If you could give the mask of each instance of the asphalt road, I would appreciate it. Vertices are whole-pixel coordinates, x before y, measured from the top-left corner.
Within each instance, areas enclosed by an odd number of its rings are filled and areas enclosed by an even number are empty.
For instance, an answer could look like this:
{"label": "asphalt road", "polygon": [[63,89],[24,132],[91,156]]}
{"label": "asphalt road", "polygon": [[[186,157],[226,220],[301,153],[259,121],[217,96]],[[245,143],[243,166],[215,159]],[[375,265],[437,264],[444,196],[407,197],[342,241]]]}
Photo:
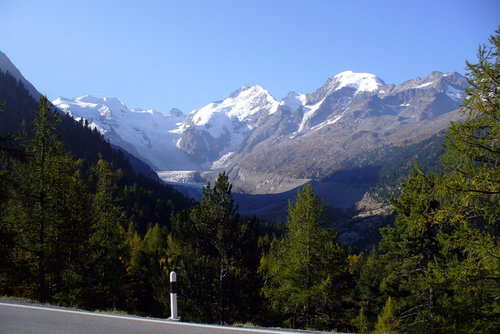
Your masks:
{"label": "asphalt road", "polygon": [[174,322],[158,319],[126,316],[104,313],[97,313],[60,308],[52,308],[41,305],[28,305],[0,302],[0,334],[7,334],[92,334],[100,333],[113,334],[129,334],[136,333],[147,334],[154,333],[183,334],[214,334],[218,333],[225,334],[266,333],[272,334],[295,333],[286,331],[220,326],[179,322]]}

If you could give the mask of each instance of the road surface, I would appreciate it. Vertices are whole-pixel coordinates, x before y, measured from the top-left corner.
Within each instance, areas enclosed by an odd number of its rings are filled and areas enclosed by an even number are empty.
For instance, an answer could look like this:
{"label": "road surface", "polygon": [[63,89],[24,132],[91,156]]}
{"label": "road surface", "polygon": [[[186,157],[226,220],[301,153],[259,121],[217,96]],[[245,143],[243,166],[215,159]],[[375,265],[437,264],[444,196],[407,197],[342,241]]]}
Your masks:
{"label": "road surface", "polygon": [[262,333],[274,334],[293,333],[297,334],[297,332],[275,330],[246,328],[187,323],[183,322],[175,322],[157,319],[118,315],[106,313],[97,313],[61,308],[46,307],[42,305],[28,304],[4,303],[0,302],[0,334],[92,334],[102,333],[111,334],[130,334],[134,333],[149,334],[155,333],[182,334],[239,334]]}

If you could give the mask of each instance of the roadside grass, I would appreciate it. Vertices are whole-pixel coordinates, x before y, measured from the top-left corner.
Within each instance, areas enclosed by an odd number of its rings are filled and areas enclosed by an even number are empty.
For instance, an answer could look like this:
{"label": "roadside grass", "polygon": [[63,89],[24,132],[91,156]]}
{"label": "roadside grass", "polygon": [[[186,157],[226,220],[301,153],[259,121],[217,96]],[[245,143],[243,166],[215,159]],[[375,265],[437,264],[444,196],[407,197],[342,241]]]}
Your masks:
{"label": "roadside grass", "polygon": [[120,315],[126,315],[128,316],[133,315],[121,310],[119,310],[115,308],[111,309],[102,310],[98,309],[94,310],[91,312],[100,313],[106,313]]}

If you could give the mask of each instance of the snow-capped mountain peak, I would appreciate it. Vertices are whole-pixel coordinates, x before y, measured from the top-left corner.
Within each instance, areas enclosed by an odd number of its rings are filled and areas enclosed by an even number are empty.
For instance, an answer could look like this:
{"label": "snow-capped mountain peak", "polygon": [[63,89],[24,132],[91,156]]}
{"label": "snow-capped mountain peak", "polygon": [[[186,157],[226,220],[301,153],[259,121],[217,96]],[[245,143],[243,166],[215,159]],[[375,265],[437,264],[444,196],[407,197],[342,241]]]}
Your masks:
{"label": "snow-capped mountain peak", "polygon": [[351,87],[356,89],[356,92],[372,92],[378,90],[380,86],[386,84],[379,78],[376,75],[368,73],[358,73],[350,71],[344,71],[334,76],[332,81],[334,84],[334,90],[338,90],[344,87]]}
{"label": "snow-capped mountain peak", "polygon": [[243,141],[248,132],[254,129],[256,125],[260,120],[273,113],[279,108],[279,102],[274,99],[269,92],[259,85],[253,86],[242,86],[222,101],[213,102],[191,112],[185,122],[181,124],[175,132],[183,135],[177,143],[178,147],[192,155],[197,155],[210,160],[216,160],[222,155],[235,151]]}
{"label": "snow-capped mountain peak", "polygon": [[465,92],[463,88],[467,86],[467,79],[458,73],[454,72],[443,73],[438,71],[435,71],[424,78],[417,77],[413,79],[404,82],[395,88],[393,92],[394,93],[400,92],[409,89],[413,89],[418,90],[422,89],[429,90],[436,90],[441,91],[457,102],[465,99]]}
{"label": "snow-capped mountain peak", "polygon": [[293,92],[289,92],[287,96],[280,102],[280,106],[283,107],[288,108],[289,111],[292,112],[296,111],[298,108],[304,106],[306,103],[306,95],[301,93],[297,93],[292,91]]}
{"label": "snow-capped mountain peak", "polygon": [[269,93],[269,92],[260,86],[256,85],[257,86],[243,86],[234,92],[227,98],[221,101],[211,103],[201,108],[195,110],[190,114],[191,124],[199,126],[209,124],[214,117],[221,118],[215,114],[222,114],[230,118],[235,118],[239,121],[243,121],[254,114],[264,110],[270,111],[271,109],[276,108],[278,103]]}
{"label": "snow-capped mountain peak", "polygon": [[89,95],[86,95],[75,98],[68,98],[60,97],[52,102],[55,105],[67,113],[72,115],[78,117],[90,120],[98,118],[104,118],[110,121],[120,117],[120,114],[130,111],[125,104],[115,98],[106,98],[108,97],[99,98]]}
{"label": "snow-capped mountain peak", "polygon": [[250,86],[246,85],[242,85],[237,89],[232,92],[228,97],[231,98],[235,98],[239,96],[242,92],[251,88]]}
{"label": "snow-capped mountain peak", "polygon": [[318,89],[314,92],[308,95],[307,104],[313,105],[319,102],[335,92],[347,88],[352,88],[348,93],[349,96],[353,96],[363,92],[377,92],[381,86],[385,86],[385,82],[373,74],[367,73],[359,73],[351,71],[344,71],[329,78],[322,87]]}
{"label": "snow-capped mountain peak", "polygon": [[[88,95],[73,99],[58,98],[53,103],[77,119],[85,118],[91,127],[95,127],[115,144],[123,147],[160,169],[166,170],[179,168],[184,170],[206,168],[213,163],[220,168],[245,161],[244,157],[251,155],[260,166],[268,163],[260,160],[259,152],[264,149],[271,156],[276,145],[284,145],[283,152],[298,138],[314,146],[314,139],[322,140],[323,136],[344,136],[346,147],[350,145],[350,136],[357,131],[363,139],[363,134],[384,127],[384,137],[379,132],[366,139],[374,147],[384,142],[386,137],[393,133],[396,142],[401,127],[406,125],[409,129],[422,121],[433,121],[458,108],[463,97],[464,78],[457,73],[434,72],[424,78],[416,78],[399,85],[387,85],[374,74],[345,71],[329,78],[322,87],[310,94],[291,92],[278,102],[267,90],[260,86],[242,86],[222,100],[210,103],[191,112],[187,117],[179,109],[172,109],[166,116],[153,110],[131,109],[115,98],[98,98]],[[297,158],[304,167],[314,159],[308,149],[300,154],[310,158]]]}

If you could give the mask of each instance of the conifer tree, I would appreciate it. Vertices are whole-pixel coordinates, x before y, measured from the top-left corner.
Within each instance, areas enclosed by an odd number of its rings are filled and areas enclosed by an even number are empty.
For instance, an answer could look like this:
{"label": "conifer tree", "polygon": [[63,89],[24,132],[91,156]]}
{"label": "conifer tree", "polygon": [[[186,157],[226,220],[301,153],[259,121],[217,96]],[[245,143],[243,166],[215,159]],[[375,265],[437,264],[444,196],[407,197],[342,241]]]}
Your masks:
{"label": "conifer tree", "polygon": [[[11,288],[16,280],[13,274],[15,270],[13,266],[15,250],[14,239],[15,235],[13,226],[5,220],[7,208],[7,202],[11,199],[16,188],[16,183],[11,170],[14,162],[18,162],[25,157],[22,150],[14,148],[12,135],[8,136],[0,136],[0,293],[12,294]],[[4,112],[4,105],[0,103],[0,113]]]}
{"label": "conifer tree", "polygon": [[399,322],[394,313],[395,308],[393,299],[389,296],[382,310],[381,314],[379,314],[375,328],[374,334],[395,334],[399,333]]}
{"label": "conifer tree", "polygon": [[[16,258],[12,259],[12,266],[17,269],[20,279],[12,285],[25,284],[18,288],[27,296],[44,301],[48,301],[64,293],[73,282],[72,267],[82,241],[78,236],[83,236],[85,204],[85,190],[78,175],[78,163],[65,152],[59,139],[56,134],[56,128],[60,118],[52,108],[46,97],[41,96],[38,109],[33,122],[33,137],[27,140],[25,161],[20,161],[13,166],[13,178],[17,184],[8,203],[5,220],[14,236],[14,245]],[[77,206],[81,208],[79,212],[73,211]]]}
{"label": "conifer tree", "polygon": [[248,223],[241,223],[232,195],[232,187],[225,173],[221,173],[212,188],[210,182],[203,190],[203,197],[201,203],[193,207],[190,211],[177,214],[174,220],[172,233],[169,237],[169,254],[173,263],[173,269],[178,270],[179,284],[179,295],[183,296],[184,306],[181,310],[189,320],[227,323],[238,321],[247,321],[249,316],[247,309],[254,306],[255,294],[254,286],[257,263],[250,261],[257,251],[257,239],[256,230],[249,229]]}
{"label": "conifer tree", "polygon": [[95,172],[97,179],[96,192],[93,196],[92,203],[92,210],[93,220],[89,242],[88,267],[85,293],[88,298],[86,302],[99,308],[119,307],[123,301],[125,269],[127,258],[124,224],[126,223],[124,213],[118,204],[117,191],[117,181],[121,175],[120,171],[113,170],[112,165],[101,158],[95,166]]}
{"label": "conifer tree", "polygon": [[361,332],[368,332],[373,326],[384,304],[387,297],[381,290],[380,285],[386,274],[382,261],[377,253],[374,250],[367,254],[363,253],[356,255],[350,255],[348,259],[349,263],[350,272],[353,278],[354,283],[353,300],[359,310],[357,316],[350,322]]}
{"label": "conifer tree", "polygon": [[129,285],[127,287],[129,300],[127,308],[136,313],[157,316],[166,316],[169,297],[169,285],[168,272],[166,276],[163,271],[163,265],[166,260],[167,242],[167,233],[157,224],[149,228],[142,241],[140,237],[135,231],[129,229],[127,245],[129,245],[130,253]]}
{"label": "conifer tree", "polygon": [[470,86],[463,106],[468,119],[452,124],[446,138],[443,164],[448,170],[443,176],[425,175],[417,169],[404,185],[401,197],[393,202],[398,214],[394,228],[384,228],[381,246],[385,252],[384,257],[388,274],[384,281],[385,291],[395,299],[397,306],[395,310],[401,331],[410,332],[493,332],[499,328],[497,318],[500,307],[498,302],[500,273],[500,251],[498,236],[500,180],[499,167],[500,158],[499,57],[500,31],[490,38],[491,46],[482,46],[479,51],[477,64],[467,63],[469,70],[468,79]]}
{"label": "conifer tree", "polygon": [[281,240],[277,240],[272,243],[269,254],[263,258],[261,268],[265,281],[263,289],[264,294],[274,309],[284,314],[287,318],[286,324],[292,327],[315,328],[326,328],[341,323],[338,315],[341,308],[342,296],[346,289],[347,276],[346,253],[336,241],[336,233],[331,229],[326,227],[327,220],[324,214],[324,206],[319,198],[313,191],[311,185],[307,185],[298,192],[296,203],[290,203],[285,237]]}
{"label": "conifer tree", "polygon": [[79,171],[80,161],[76,161],[66,153],[58,158],[58,162],[52,171],[58,175],[53,184],[53,195],[57,205],[57,213],[53,222],[54,229],[51,242],[54,244],[53,251],[50,256],[53,266],[54,301],[67,305],[78,305],[81,297],[80,292],[84,273],[83,265],[88,249],[88,241],[90,234],[91,208],[90,195],[88,188],[83,182]]}
{"label": "conifer tree", "polygon": [[406,180],[400,197],[392,202],[398,213],[394,227],[388,227],[381,229],[383,238],[380,244],[381,251],[385,252],[382,256],[387,274],[382,283],[384,290],[398,301],[398,315],[402,318],[401,324],[405,331],[412,330],[419,332],[431,331],[435,300],[435,291],[426,281],[435,257],[439,255],[440,249],[437,238],[439,227],[434,221],[435,214],[440,207],[439,196],[437,192],[438,176],[434,174],[425,175],[417,166],[410,177]]}
{"label": "conifer tree", "polygon": [[439,299],[444,314],[439,320],[440,325],[447,330],[476,331],[488,332],[498,328],[497,316],[500,305],[498,301],[500,276],[500,248],[498,239],[499,233],[500,201],[500,57],[500,29],[490,39],[490,46],[480,46],[477,64],[467,63],[468,71],[467,76],[469,84],[463,110],[468,118],[464,121],[453,123],[446,138],[445,145],[447,149],[442,163],[450,171],[444,176],[442,189],[446,200],[436,220],[444,227],[439,237],[444,249],[442,260],[437,262],[433,279],[436,284],[447,288],[448,294]]}

